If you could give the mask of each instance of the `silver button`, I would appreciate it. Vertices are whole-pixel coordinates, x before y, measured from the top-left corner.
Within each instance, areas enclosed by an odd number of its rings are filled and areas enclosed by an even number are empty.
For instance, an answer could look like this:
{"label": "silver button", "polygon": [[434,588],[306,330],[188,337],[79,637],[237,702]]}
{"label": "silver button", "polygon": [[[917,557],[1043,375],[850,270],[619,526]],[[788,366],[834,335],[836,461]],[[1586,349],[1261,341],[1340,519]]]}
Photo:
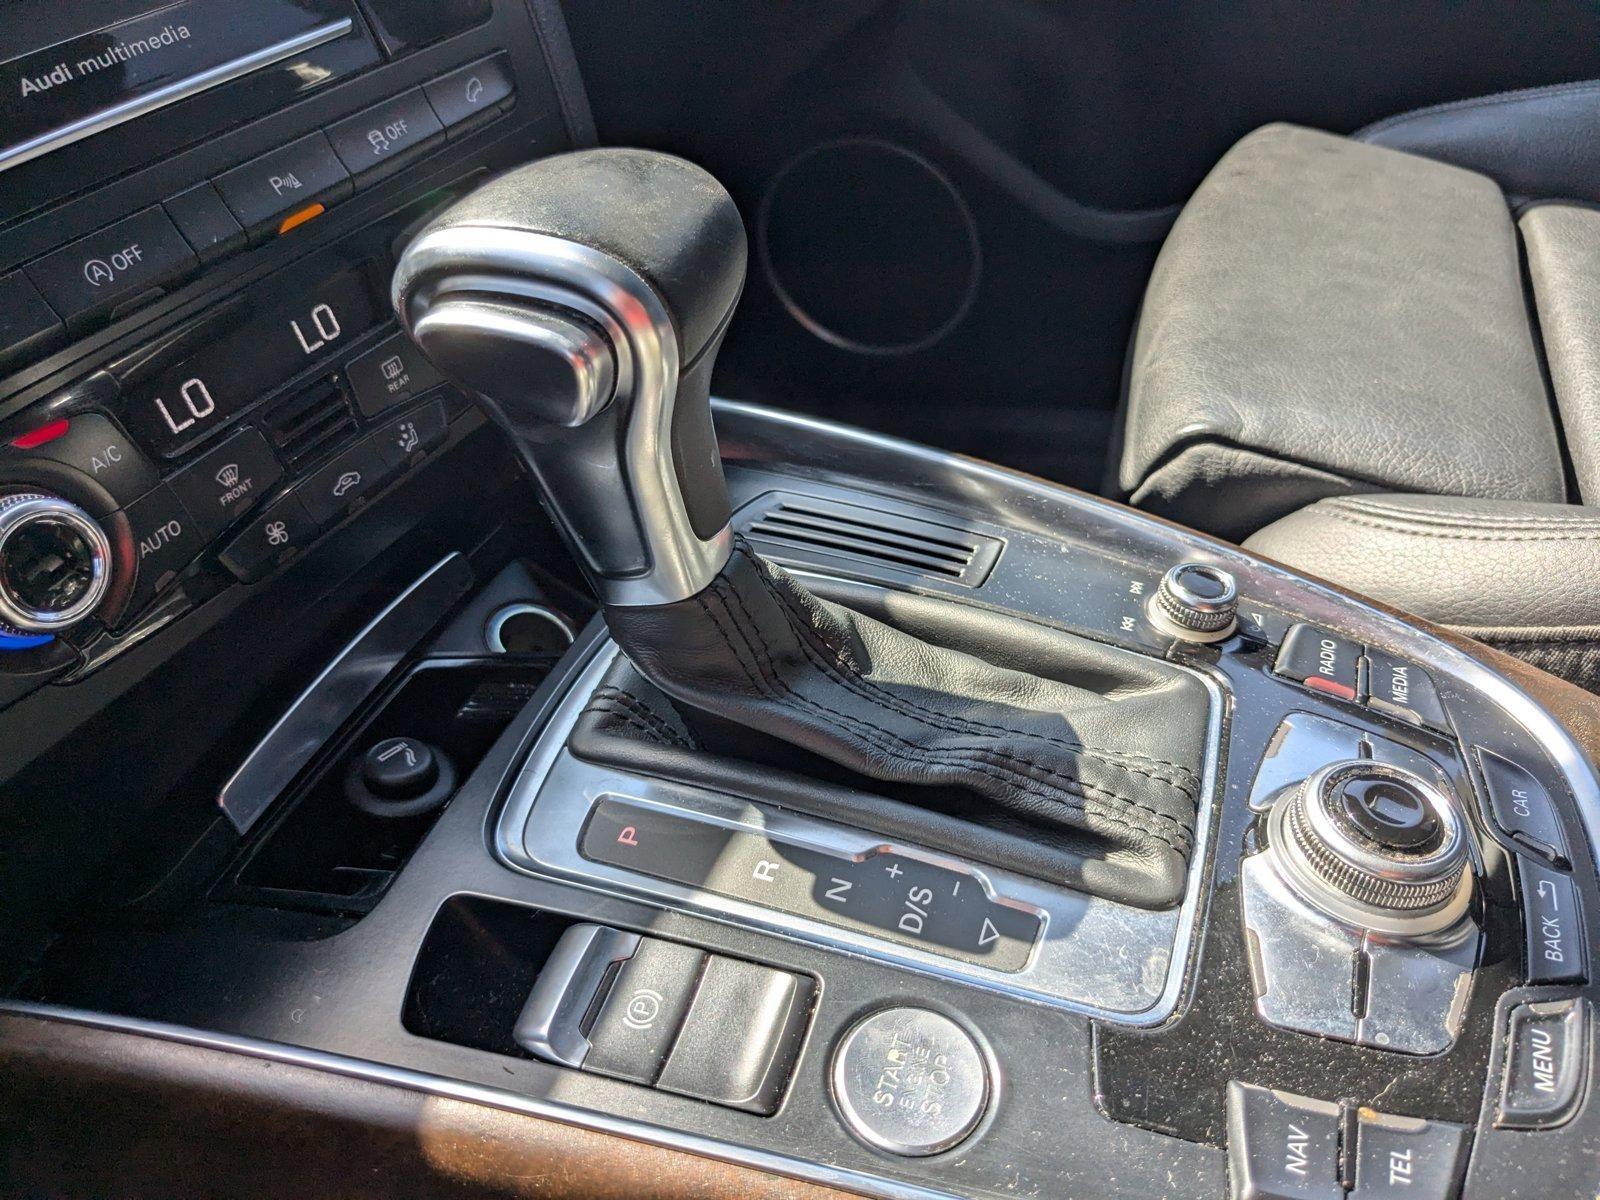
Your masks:
{"label": "silver button", "polygon": [[990,1083],[987,1062],[973,1038],[952,1020],[928,1010],[905,1007],[884,1010],[866,1017],[850,1029],[835,1052],[830,1079],[834,1099],[849,1130],[869,1145],[901,1156],[923,1156],[939,1153],[963,1141],[980,1122],[990,1103]]}

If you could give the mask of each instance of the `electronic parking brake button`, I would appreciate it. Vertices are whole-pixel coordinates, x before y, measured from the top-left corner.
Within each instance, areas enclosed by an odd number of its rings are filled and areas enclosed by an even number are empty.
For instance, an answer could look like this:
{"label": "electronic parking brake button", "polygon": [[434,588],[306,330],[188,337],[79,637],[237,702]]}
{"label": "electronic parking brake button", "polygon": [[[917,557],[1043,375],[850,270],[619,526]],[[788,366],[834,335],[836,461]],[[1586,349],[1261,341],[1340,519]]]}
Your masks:
{"label": "electronic parking brake button", "polygon": [[1339,1157],[1340,1109],[1336,1104],[1232,1081],[1228,1090],[1228,1150],[1233,1200],[1344,1200]]}
{"label": "electronic parking brake button", "polygon": [[1360,667],[1363,650],[1361,646],[1327,630],[1301,623],[1291,627],[1276,658],[1273,671],[1308,687],[1345,700],[1354,701],[1360,698]]}
{"label": "electronic parking brake button", "polygon": [[1582,1095],[1587,1067],[1589,1009],[1581,999],[1521,1004],[1510,1010],[1501,1092],[1494,1124],[1502,1128],[1521,1129],[1549,1129],[1570,1120]]}
{"label": "electronic parking brake button", "polygon": [[697,949],[646,937],[630,959],[622,964],[588,1034],[591,1048],[583,1063],[584,1069],[646,1085],[655,1085],[686,1017],[705,965],[706,955]]}

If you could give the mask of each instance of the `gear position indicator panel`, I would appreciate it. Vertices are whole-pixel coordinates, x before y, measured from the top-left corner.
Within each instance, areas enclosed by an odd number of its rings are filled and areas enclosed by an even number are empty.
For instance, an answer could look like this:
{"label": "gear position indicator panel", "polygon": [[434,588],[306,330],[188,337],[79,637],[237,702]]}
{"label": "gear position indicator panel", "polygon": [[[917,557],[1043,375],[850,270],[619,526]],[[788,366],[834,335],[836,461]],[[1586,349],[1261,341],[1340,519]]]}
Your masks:
{"label": "gear position indicator panel", "polygon": [[823,922],[872,933],[883,938],[1000,971],[1017,972],[1025,967],[1043,926],[1039,914],[995,899],[976,875],[880,848],[862,855],[848,856],[813,849],[799,843],[611,797],[599,798],[580,839],[584,858]]}

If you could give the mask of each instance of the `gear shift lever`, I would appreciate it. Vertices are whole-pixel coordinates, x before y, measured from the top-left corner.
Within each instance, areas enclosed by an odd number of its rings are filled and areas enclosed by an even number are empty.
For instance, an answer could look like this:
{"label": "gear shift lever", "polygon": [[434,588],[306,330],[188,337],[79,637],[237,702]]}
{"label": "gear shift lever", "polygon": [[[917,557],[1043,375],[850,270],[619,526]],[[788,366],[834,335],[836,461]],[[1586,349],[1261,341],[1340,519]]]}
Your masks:
{"label": "gear shift lever", "polygon": [[[410,243],[397,267],[392,295],[400,320],[442,373],[474,394],[527,461],[603,602],[607,624],[628,659],[594,696],[595,712],[619,705],[621,724],[658,731],[671,722],[640,698],[663,693],[690,709],[722,718],[749,743],[752,729],[811,752],[872,780],[911,788],[919,798],[906,823],[925,842],[938,822],[922,805],[957,793],[963,810],[945,844],[960,852],[1154,908],[1177,902],[1192,847],[1206,702],[1194,681],[1086,641],[1008,629],[976,609],[946,604],[905,628],[820,599],[735,537],[710,416],[710,368],[744,280],[743,225],[727,193],[705,173],[675,158],[637,150],[593,150],[547,159],[510,172],[452,206]],[[1035,673],[1049,659],[1054,678]]]}
{"label": "gear shift lever", "polygon": [[742,287],[747,257],[742,223],[732,199],[711,176],[678,158],[640,150],[597,150],[534,162],[488,183],[433,222],[404,252],[394,277],[393,302],[404,326],[443,374],[472,393],[524,457],[606,606],[660,605],[703,591],[727,561],[731,546],[728,503],[710,417],[709,384],[712,364]]}

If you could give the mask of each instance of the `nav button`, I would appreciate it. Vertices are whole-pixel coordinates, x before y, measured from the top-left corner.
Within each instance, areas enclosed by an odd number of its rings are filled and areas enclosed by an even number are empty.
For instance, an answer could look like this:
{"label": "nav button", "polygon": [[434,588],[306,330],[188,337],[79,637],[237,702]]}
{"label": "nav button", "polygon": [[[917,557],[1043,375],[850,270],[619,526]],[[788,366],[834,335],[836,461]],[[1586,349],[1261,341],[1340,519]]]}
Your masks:
{"label": "nav button", "polygon": [[1228,1091],[1228,1152],[1234,1200],[1344,1200],[1339,1160],[1340,1109],[1335,1104],[1232,1081]]}

